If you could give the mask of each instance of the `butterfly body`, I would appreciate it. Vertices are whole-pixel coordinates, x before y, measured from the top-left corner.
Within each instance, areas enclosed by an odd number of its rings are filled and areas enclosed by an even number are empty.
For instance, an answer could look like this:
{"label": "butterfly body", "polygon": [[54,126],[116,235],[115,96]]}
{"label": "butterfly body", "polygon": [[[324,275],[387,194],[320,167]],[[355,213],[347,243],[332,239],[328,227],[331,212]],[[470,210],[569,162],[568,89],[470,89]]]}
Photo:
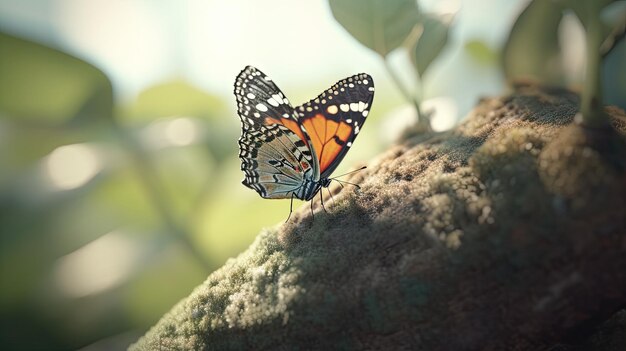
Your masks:
{"label": "butterfly body", "polygon": [[340,81],[309,102],[294,108],[270,78],[254,67],[248,66],[238,76],[235,82],[235,95],[237,100],[238,112],[242,125],[242,134],[239,140],[241,168],[245,175],[242,184],[256,191],[263,198],[296,198],[309,201],[324,187],[328,187],[331,181],[330,176],[352,145],[369,112],[372,103],[374,90],[372,78],[366,74],[355,75]]}
{"label": "butterfly body", "polygon": [[326,184],[326,188],[330,182],[327,178],[318,180],[313,179],[305,178],[302,185],[294,194],[296,198],[307,201],[312,199],[322,187]]}

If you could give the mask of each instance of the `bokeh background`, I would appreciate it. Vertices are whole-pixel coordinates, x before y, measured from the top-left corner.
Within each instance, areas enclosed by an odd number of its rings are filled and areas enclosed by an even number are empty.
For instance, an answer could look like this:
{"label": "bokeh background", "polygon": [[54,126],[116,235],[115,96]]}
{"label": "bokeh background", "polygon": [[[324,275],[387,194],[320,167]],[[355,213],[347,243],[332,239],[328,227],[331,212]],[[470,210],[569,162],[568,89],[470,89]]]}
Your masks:
{"label": "bokeh background", "polygon": [[[336,175],[373,158],[415,122],[415,111],[399,92],[378,55],[361,45],[334,19],[327,1],[255,0],[13,0],[0,0],[0,348],[5,349],[122,349],[146,331],[159,317],[228,259],[245,250],[261,228],[282,223],[289,212],[289,201],[264,200],[241,184],[237,145],[240,129],[232,89],[235,77],[245,65],[253,65],[269,74],[294,104],[304,103],[338,80],[361,71],[373,75],[377,94],[367,124]],[[400,75],[407,85],[420,90],[424,107],[431,112],[434,130],[450,129],[467,114],[480,97],[505,93],[506,87],[499,54],[513,24],[527,0],[450,1],[419,1],[420,9],[449,18],[449,31],[446,43],[417,88],[408,75]],[[572,15],[559,26],[570,85],[581,81],[584,47],[582,30]],[[406,55],[401,52],[390,56],[390,62],[401,72],[411,69]]]}

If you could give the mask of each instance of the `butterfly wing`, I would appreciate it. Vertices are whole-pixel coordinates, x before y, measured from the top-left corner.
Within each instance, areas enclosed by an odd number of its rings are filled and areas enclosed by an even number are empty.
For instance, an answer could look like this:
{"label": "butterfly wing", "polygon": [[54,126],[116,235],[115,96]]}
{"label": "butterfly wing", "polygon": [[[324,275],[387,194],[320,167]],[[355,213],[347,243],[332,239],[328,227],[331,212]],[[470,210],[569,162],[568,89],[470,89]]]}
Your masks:
{"label": "butterfly wing", "polygon": [[340,81],[314,99],[296,109],[299,122],[307,132],[319,163],[321,179],[329,177],[339,164],[351,146],[363,125],[371,107],[374,94],[374,87],[372,78],[367,74],[362,73]]}
{"label": "butterfly wing", "polygon": [[242,134],[239,140],[241,167],[245,175],[243,184],[255,190],[264,198],[290,198],[302,185],[305,178],[319,179],[318,162],[310,148],[308,134],[298,125],[294,109],[288,100],[270,78],[254,67],[248,66],[238,76],[235,82],[235,94],[242,126]]}

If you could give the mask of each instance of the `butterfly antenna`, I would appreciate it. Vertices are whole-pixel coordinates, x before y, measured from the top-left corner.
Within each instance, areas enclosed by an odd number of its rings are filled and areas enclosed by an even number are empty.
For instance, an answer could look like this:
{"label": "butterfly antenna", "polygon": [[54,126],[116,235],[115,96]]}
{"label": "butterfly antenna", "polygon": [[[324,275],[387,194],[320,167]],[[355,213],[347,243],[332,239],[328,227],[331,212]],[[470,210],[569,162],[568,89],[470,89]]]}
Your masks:
{"label": "butterfly antenna", "polygon": [[346,184],[354,186],[358,189],[362,188],[358,185],[357,184],[345,181],[341,181],[337,179],[332,179],[335,181],[339,183],[342,187],[343,189],[343,184]]}
{"label": "butterfly antenna", "polygon": [[336,180],[336,178],[342,177],[348,175],[362,170],[368,167],[364,166],[360,168],[359,169],[348,172],[334,177],[328,179],[335,180]]}

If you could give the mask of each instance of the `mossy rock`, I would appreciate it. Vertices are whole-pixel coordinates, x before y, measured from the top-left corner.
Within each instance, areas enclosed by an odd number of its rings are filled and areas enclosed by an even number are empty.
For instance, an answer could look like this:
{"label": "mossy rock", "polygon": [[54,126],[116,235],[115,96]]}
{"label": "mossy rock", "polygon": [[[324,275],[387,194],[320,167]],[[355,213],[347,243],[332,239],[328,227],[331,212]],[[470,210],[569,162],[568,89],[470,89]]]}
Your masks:
{"label": "mossy rock", "polygon": [[450,132],[418,136],[394,147],[369,164],[366,170],[353,174],[350,181],[360,184],[362,189],[332,187],[334,202],[325,198],[327,213],[322,210],[318,199],[313,201],[314,219],[307,205],[294,213],[289,223],[262,231],[248,250],[225,264],[159,321],[143,338],[131,346],[131,350],[332,349],[358,350],[365,349],[484,350],[541,348],[578,343],[576,336],[592,335],[592,326],[626,305],[626,176],[624,172],[626,119],[622,110],[607,108],[615,123],[612,129],[590,131],[572,123],[578,107],[578,97],[569,91],[524,87],[509,96],[483,100],[466,121]]}

